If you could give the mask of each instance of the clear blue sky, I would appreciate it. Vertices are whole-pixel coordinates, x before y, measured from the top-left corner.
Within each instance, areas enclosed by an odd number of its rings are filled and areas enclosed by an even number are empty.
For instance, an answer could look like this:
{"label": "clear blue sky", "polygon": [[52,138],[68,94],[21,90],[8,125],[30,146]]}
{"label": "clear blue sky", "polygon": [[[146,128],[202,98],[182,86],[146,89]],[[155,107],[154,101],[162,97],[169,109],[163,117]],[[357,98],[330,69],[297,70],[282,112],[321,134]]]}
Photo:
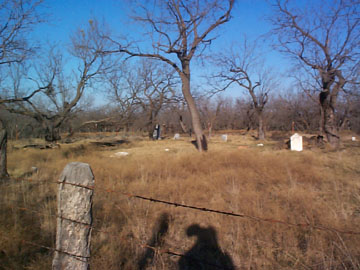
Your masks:
{"label": "clear blue sky", "polygon": [[[130,13],[129,0],[61,0],[50,0],[45,2],[47,8],[43,10],[50,15],[50,19],[48,23],[38,28],[36,35],[40,37],[42,34],[46,34],[47,38],[57,40],[65,40],[71,32],[85,24],[91,18],[105,19],[108,24],[115,29],[126,31],[126,23],[130,21],[127,15]],[[247,33],[250,36],[256,36],[269,30],[269,26],[265,21],[265,16],[269,14],[270,10],[269,4],[264,0],[238,0],[233,11],[231,22],[222,27],[225,31],[225,35],[220,36],[222,39],[229,38],[236,38],[237,34]],[[227,32],[231,29],[231,33]]]}
{"label": "clear blue sky", "polygon": [[[37,27],[35,31],[32,35],[34,39],[39,40],[44,44],[54,42],[62,46],[69,44],[69,36],[78,28],[84,28],[88,23],[89,19],[96,18],[100,21],[104,19],[114,33],[126,35],[135,32],[141,32],[141,29],[136,29],[129,18],[130,11],[129,0],[51,0],[44,3],[48,6],[44,11],[50,15],[47,23]],[[240,41],[244,34],[250,39],[254,39],[267,32],[271,28],[265,18],[270,15],[271,9],[270,4],[264,0],[238,0],[232,14],[232,20],[221,27],[217,33],[220,34],[218,38],[212,45],[212,50],[218,51],[228,47],[232,44]],[[279,73],[284,72],[289,65],[283,56],[272,50],[269,46],[266,55],[266,62],[279,71]],[[225,94],[235,96],[241,96],[242,90],[232,89]],[[196,65],[191,69],[195,72],[195,76],[191,77],[196,81]]]}

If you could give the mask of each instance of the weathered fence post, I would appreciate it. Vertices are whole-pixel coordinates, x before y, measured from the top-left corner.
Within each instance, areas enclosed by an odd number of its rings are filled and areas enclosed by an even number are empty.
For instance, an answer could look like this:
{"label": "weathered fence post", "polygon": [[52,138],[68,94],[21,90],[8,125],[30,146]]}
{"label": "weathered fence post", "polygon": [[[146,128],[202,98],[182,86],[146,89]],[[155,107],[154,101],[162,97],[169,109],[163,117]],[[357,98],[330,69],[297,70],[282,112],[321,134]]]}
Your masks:
{"label": "weathered fence post", "polygon": [[94,177],[89,165],[85,163],[74,162],[66,165],[59,179],[58,204],[57,230],[56,237],[56,249],[53,260],[52,267],[53,270],[89,270],[91,229],[92,221],[92,201],[94,181]]}

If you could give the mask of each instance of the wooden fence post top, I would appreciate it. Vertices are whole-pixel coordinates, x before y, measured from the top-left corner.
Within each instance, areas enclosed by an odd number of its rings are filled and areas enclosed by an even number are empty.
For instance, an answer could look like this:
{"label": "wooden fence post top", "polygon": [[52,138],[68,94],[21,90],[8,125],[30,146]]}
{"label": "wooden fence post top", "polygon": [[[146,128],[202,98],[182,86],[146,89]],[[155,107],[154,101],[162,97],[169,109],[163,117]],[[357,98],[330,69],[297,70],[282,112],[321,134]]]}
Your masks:
{"label": "wooden fence post top", "polygon": [[74,184],[91,187],[94,185],[94,176],[91,169],[89,164],[85,163],[77,162],[71,162],[66,165],[60,177],[59,181]]}

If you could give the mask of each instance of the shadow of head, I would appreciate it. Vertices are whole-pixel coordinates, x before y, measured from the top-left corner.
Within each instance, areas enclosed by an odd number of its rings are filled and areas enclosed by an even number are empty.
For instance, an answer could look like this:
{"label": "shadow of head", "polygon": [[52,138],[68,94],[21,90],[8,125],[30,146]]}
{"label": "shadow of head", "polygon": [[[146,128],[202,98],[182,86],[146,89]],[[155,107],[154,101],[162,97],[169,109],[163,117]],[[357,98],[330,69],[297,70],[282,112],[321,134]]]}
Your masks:
{"label": "shadow of head", "polygon": [[216,230],[212,227],[210,226],[205,228],[201,227],[197,224],[193,224],[187,228],[186,233],[188,237],[196,236],[198,240],[198,243],[202,243],[200,244],[203,245],[211,247],[218,247],[217,240],[217,235]]}
{"label": "shadow of head", "polygon": [[216,230],[212,226],[206,227],[202,227],[197,224],[193,224],[186,229],[187,236],[192,237],[196,237],[196,241],[190,250],[186,252],[183,257],[179,260],[179,270],[195,270],[208,269],[206,270],[215,269],[226,269],[231,270],[235,269],[233,265],[231,257],[226,253],[222,251],[218,244]]}

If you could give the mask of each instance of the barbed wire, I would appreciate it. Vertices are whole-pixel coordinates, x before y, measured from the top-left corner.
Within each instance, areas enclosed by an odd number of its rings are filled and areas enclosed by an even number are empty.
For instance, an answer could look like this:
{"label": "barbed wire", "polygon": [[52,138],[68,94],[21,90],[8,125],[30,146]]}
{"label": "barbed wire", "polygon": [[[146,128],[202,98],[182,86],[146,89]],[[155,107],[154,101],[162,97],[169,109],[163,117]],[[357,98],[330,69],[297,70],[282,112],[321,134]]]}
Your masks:
{"label": "barbed wire", "polygon": [[[194,261],[201,262],[202,264],[214,267],[218,269],[228,270],[232,270],[233,268],[230,269],[216,264],[210,263],[207,261],[188,255],[181,253],[168,249],[157,247],[152,246],[145,243],[141,240],[131,235],[131,240],[126,237],[120,237],[121,241],[133,242],[138,246],[143,248],[147,248],[152,250],[156,253],[164,254],[172,256],[181,257]],[[64,217],[59,216],[55,214],[40,212],[36,210],[24,207],[13,206],[13,208],[24,211],[26,211],[37,214],[43,216],[50,216],[67,220],[76,223],[80,224],[94,231],[101,233],[107,234],[112,236],[116,235],[112,232],[102,230],[95,227],[88,223],[85,223]],[[67,252],[60,251],[53,248],[38,244],[30,241],[19,240],[23,243],[43,248],[47,249],[51,251],[57,251],[66,254],[70,256],[78,256]],[[265,241],[257,238],[253,239],[252,238],[247,240],[269,244],[271,245],[273,249],[278,250],[282,250],[285,254],[289,254],[287,250],[283,247],[276,245],[272,242]],[[242,269],[235,265],[235,269]],[[298,246],[291,246],[288,248],[294,248]],[[3,237],[9,239],[11,238],[5,237]],[[88,258],[87,256],[83,258]]]}
{"label": "barbed wire", "polygon": [[176,207],[186,208],[206,212],[208,212],[225,215],[230,216],[245,218],[261,222],[265,222],[276,223],[296,227],[310,227],[314,229],[326,231],[330,231],[343,234],[360,235],[360,232],[350,231],[345,231],[320,225],[314,225],[307,223],[293,223],[275,219],[265,218],[244,214],[242,214],[231,212],[206,208],[172,202],[142,196],[129,194],[123,194],[130,197],[134,197],[140,199],[157,203],[167,204],[168,205],[172,205]]}
{"label": "barbed wire", "polygon": [[[30,241],[22,239],[17,239],[22,243],[41,248],[46,249],[53,252],[58,252],[72,257],[77,260],[84,262],[84,259],[90,259],[90,257],[73,254],[68,252],[56,249],[57,248],[50,247],[40,244]],[[16,240],[12,237],[5,236],[5,235],[0,233],[0,237],[12,241]]]}
{"label": "barbed wire", "polygon": [[[123,241],[128,241],[135,242],[137,246],[150,249],[154,251],[154,253],[166,254],[171,256],[182,257],[200,262],[206,265],[215,267],[219,269],[228,270],[232,270],[223,266],[218,265],[210,263],[206,261],[181,253],[174,251],[170,249],[166,249],[152,246],[144,243],[139,239],[132,235],[132,240],[125,237],[119,237]],[[53,216],[53,217],[65,219],[69,221],[83,225],[97,232],[108,234],[113,236],[114,233],[107,231],[102,230],[90,225],[91,224],[81,222],[71,219],[59,216],[55,214],[47,213],[40,212],[36,210],[24,207],[20,207],[14,206],[12,207],[23,211],[29,211],[29,212],[44,216]],[[57,251],[66,254],[70,256],[77,256],[67,252],[62,251],[46,246],[42,245],[29,241],[19,240],[23,243],[43,248],[52,251]],[[277,245],[274,246],[274,243],[265,241],[257,238],[255,239],[249,239],[253,241],[269,244],[275,249],[278,250],[278,249],[283,250],[287,254],[286,249]],[[0,235],[4,238],[12,241],[15,239]],[[235,269],[242,269],[235,265]],[[294,248],[294,246],[289,248]]]}
{"label": "barbed wire", "polygon": [[[276,219],[270,218],[264,218],[248,214],[231,212],[203,207],[174,202],[159,199],[140,195],[130,193],[116,190],[108,188],[101,188],[97,186],[86,186],[79,184],[72,183],[61,181],[47,181],[45,180],[41,182],[44,182],[56,184],[66,184],[79,187],[101,192],[110,193],[115,193],[120,194],[129,198],[135,198],[146,201],[168,205],[199,211],[212,213],[241,218],[244,218],[260,222],[264,222],[276,224],[281,224],[286,226],[295,227],[310,228],[323,231],[329,231],[335,233],[353,235],[360,235],[360,232],[356,231],[347,231],[325,226],[321,225],[306,223],[294,223]],[[18,181],[28,181],[30,180],[24,179],[15,179]],[[38,181],[29,181],[35,183]]]}
{"label": "barbed wire", "polygon": [[[135,242],[139,246],[143,248],[147,248],[152,250],[156,253],[166,254],[173,256],[182,257],[200,262],[206,265],[215,267],[219,269],[227,270],[231,270],[231,269],[215,264],[202,260],[198,258],[174,251],[170,249],[166,249],[152,246],[142,242],[141,240],[133,236],[132,237],[131,242]],[[113,233],[99,229],[95,227],[88,223],[85,223],[54,214],[46,213],[42,213],[38,211],[24,207],[18,207],[14,206],[13,208],[15,208],[19,210],[26,211],[40,215],[45,215],[63,219],[70,221],[74,223],[80,224],[94,231],[102,233],[114,235]],[[50,247],[39,244],[29,241],[22,240],[18,239],[23,243],[43,248],[48,250],[65,254],[73,257],[78,258],[90,259],[90,257],[81,256],[73,254]],[[124,237],[121,237],[121,240],[130,241],[130,240]],[[4,237],[1,233],[0,236],[6,239],[10,240],[10,237]]]}

